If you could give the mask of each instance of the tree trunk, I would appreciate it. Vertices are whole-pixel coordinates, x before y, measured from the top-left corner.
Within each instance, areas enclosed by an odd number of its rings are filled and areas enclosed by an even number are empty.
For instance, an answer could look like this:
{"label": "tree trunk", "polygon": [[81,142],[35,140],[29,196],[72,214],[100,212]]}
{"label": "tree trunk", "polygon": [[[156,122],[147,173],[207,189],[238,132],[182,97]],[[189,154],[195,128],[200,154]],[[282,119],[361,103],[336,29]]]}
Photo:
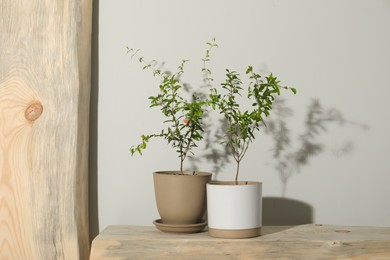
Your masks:
{"label": "tree trunk", "polygon": [[1,0],[0,7],[1,16],[0,25],[0,259],[88,259],[89,253],[87,188],[88,138],[90,79],[90,58],[92,7],[92,0],[58,0],[42,1]]}

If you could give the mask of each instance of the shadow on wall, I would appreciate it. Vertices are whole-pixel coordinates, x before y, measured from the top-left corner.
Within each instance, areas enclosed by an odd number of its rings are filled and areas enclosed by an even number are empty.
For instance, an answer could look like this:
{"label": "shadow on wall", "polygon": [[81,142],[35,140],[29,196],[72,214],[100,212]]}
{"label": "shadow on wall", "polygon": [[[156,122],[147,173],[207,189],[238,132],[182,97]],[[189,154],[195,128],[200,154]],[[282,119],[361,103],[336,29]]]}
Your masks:
{"label": "shadow on wall", "polygon": [[[329,149],[321,138],[325,134],[329,134],[329,130],[331,126],[336,125],[340,127],[348,125],[362,128],[368,130],[367,126],[346,119],[344,115],[336,108],[324,109],[319,100],[312,99],[307,109],[303,132],[294,137],[287,124],[288,119],[293,116],[293,112],[291,108],[286,105],[286,100],[280,99],[274,104],[274,112],[270,120],[267,121],[267,127],[264,132],[272,136],[274,143],[272,150],[273,154],[273,165],[279,176],[282,185],[282,189],[281,193],[282,197],[286,197],[287,184],[292,175],[299,172],[304,166],[308,165],[310,160],[318,156],[327,149]],[[343,142],[340,146],[333,150],[333,154],[338,157],[353,152],[354,144],[351,140]]]}
{"label": "shadow on wall", "polygon": [[308,204],[304,202],[296,200],[286,198],[278,197],[263,197],[262,214],[262,225],[265,226],[295,225],[308,224],[313,223],[313,208]]}
{"label": "shadow on wall", "polygon": [[89,165],[88,192],[89,202],[88,200],[89,208],[89,231],[90,243],[99,233],[98,206],[98,158],[97,154],[98,146],[98,111],[99,77],[98,73],[99,71],[98,48],[99,20],[99,0],[93,0],[92,34],[91,68],[91,80],[90,113],[89,136]]}

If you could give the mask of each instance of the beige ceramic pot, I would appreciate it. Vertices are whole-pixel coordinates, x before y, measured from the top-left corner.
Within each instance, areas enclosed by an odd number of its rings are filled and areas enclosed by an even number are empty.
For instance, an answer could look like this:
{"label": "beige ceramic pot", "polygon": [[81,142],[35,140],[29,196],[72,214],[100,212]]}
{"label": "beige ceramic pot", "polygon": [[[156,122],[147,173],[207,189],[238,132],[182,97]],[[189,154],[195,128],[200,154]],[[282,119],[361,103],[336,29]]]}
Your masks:
{"label": "beige ceramic pot", "polygon": [[203,222],[206,209],[206,185],[211,179],[212,174],[204,172],[184,172],[184,174],[180,174],[180,171],[161,171],[153,173],[155,196],[157,207],[159,213],[163,224],[174,225],[188,225]]}

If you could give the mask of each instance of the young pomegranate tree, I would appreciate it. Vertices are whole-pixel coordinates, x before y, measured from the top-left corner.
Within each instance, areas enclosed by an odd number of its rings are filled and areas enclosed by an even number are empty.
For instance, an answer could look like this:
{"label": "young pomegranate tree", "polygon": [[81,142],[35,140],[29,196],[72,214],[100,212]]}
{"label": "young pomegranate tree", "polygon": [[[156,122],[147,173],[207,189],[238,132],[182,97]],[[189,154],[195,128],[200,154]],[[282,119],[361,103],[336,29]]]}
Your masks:
{"label": "young pomegranate tree", "polygon": [[[185,159],[191,154],[193,154],[192,149],[197,147],[197,143],[203,139],[202,119],[204,114],[207,110],[207,103],[198,96],[194,90],[190,100],[185,100],[184,95],[189,92],[188,86],[179,80],[184,72],[185,63],[189,60],[183,60],[178,67],[176,72],[172,73],[166,70],[161,70],[155,60],[147,64],[142,57],[138,55],[139,51],[128,48],[128,52],[132,58],[137,58],[143,69],[148,69],[152,71],[154,77],[156,77],[160,80],[157,94],[149,97],[150,103],[150,107],[158,107],[166,119],[162,123],[166,126],[159,132],[146,135],[142,133],[140,144],[131,147],[130,151],[133,156],[136,152],[142,155],[142,151],[146,148],[149,141],[153,138],[162,138],[175,149],[180,160],[180,171],[183,175],[183,167]],[[206,57],[209,54],[207,50]]]}
{"label": "young pomegranate tree", "polygon": [[225,82],[221,83],[221,87],[224,92],[221,94],[218,89],[211,87],[208,102],[213,108],[218,110],[224,117],[227,123],[224,139],[222,142],[228,146],[236,163],[236,170],[235,181],[238,185],[238,180],[240,164],[246,153],[250,143],[255,140],[255,133],[261,130],[260,126],[266,123],[264,119],[269,116],[276,96],[280,94],[282,89],[289,89],[296,95],[296,89],[285,86],[281,86],[279,80],[272,73],[264,78],[259,74],[254,72],[252,66],[247,67],[246,74],[249,78],[249,82],[247,88],[247,98],[252,104],[252,109],[244,110],[240,101],[246,101],[241,94],[244,90],[244,85],[239,75],[236,71],[226,70],[226,75]]}

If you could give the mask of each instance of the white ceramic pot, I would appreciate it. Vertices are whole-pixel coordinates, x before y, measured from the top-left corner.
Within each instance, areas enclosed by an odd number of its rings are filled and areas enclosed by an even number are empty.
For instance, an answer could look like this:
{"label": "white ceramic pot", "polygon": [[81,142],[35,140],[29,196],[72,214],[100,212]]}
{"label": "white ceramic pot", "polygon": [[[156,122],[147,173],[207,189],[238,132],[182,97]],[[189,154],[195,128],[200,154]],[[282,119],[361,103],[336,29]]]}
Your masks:
{"label": "white ceramic pot", "polygon": [[209,235],[214,237],[227,238],[247,238],[260,236],[262,222],[261,218],[262,208],[262,183],[258,182],[240,182],[237,184],[234,182],[224,182],[216,181],[207,184],[207,203],[208,225]]}

